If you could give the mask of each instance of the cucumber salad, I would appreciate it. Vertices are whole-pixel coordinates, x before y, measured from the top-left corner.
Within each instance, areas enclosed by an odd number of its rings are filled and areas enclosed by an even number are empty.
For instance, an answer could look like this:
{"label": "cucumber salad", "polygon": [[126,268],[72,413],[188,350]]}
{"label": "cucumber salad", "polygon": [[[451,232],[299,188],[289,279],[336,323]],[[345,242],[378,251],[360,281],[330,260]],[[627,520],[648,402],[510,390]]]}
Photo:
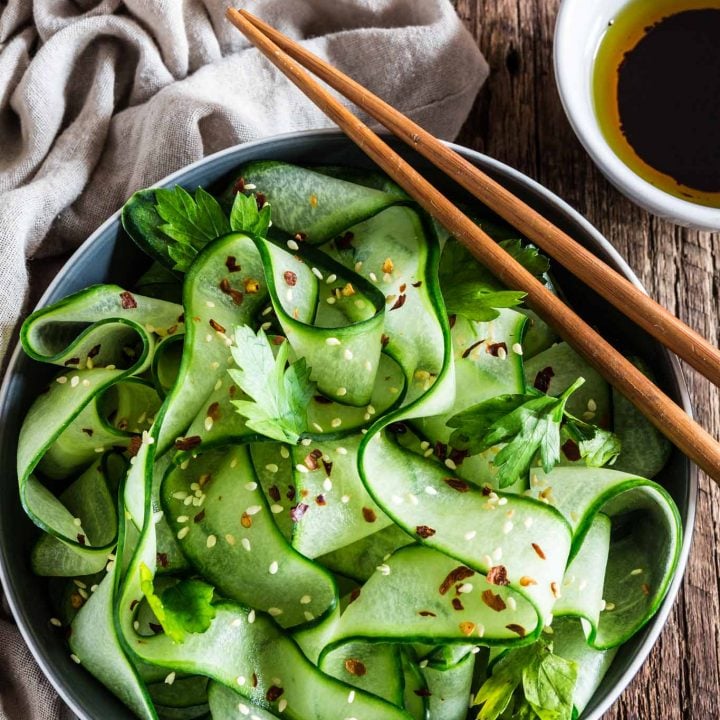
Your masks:
{"label": "cucumber salad", "polygon": [[[134,194],[122,211],[124,231],[150,258],[133,286],[91,286],[29,316],[21,331],[22,346],[33,359],[56,366],[24,420],[19,440],[18,469],[22,507],[41,532],[31,554],[34,572],[46,577],[56,615],[48,620],[68,643],[68,653],[140,718],[344,720],[569,720],[581,715],[618,651],[657,612],[676,569],[681,539],[680,515],[668,493],[651,479],[666,463],[670,447],[637,411],[524,304],[524,294],[507,289],[383,174],[342,167],[306,168],[268,160],[246,164],[227,185],[210,190],[150,189]],[[482,208],[471,208],[477,222],[518,261],[555,291],[545,256]]]}

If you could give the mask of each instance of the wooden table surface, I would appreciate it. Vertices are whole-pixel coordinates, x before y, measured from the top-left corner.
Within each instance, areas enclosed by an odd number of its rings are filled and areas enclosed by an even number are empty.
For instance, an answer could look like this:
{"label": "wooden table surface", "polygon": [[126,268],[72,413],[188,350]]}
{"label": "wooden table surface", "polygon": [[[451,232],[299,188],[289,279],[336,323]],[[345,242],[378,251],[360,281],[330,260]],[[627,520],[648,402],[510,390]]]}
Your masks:
{"label": "wooden table surface", "polygon": [[[629,202],[605,180],[577,141],[564,115],[554,81],[552,58],[552,39],[559,0],[454,0],[458,13],[476,39],[492,70],[458,141],[505,162],[543,183],[587,217],[613,244],[628,261],[653,297],[714,343],[718,344],[718,298],[720,294],[720,235],[687,230],[649,215]],[[720,490],[702,473],[693,548],[682,588],[667,626],[645,665],[605,719],[610,720],[708,720],[720,717],[720,553],[716,552],[720,538]],[[717,438],[720,430],[719,394],[708,382],[684,366],[697,418]]]}

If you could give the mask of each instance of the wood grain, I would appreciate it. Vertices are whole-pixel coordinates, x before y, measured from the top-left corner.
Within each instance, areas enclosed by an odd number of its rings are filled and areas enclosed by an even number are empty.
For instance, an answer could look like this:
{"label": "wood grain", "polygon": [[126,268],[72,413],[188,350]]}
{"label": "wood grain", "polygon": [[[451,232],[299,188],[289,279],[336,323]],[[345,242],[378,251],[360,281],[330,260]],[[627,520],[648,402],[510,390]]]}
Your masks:
{"label": "wood grain", "polygon": [[[552,34],[559,0],[454,0],[458,12],[490,63],[491,74],[459,138],[460,143],[490,154],[537,179],[585,215],[614,245],[628,261],[652,296],[712,342],[718,345],[718,300],[720,296],[720,236],[683,229],[653,217],[626,200],[600,175],[576,139],[564,115],[554,83],[552,64]],[[664,633],[639,674],[605,718],[609,720],[701,720],[720,717],[720,552],[720,490],[702,475],[693,550],[682,589]],[[720,433],[720,413],[717,390],[686,366],[686,375],[697,418],[716,438]]]}

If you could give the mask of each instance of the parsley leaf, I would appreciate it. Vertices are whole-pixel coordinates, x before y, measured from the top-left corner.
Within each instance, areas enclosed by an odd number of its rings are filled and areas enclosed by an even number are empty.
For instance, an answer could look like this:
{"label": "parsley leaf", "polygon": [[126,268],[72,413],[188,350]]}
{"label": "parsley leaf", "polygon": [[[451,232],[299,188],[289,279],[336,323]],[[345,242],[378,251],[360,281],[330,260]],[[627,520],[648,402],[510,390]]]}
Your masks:
{"label": "parsley leaf", "polygon": [[217,614],[212,602],[214,593],[213,587],[199,580],[184,580],[167,588],[159,595],[155,593],[152,571],[143,563],[140,567],[141,589],[165,633],[175,642],[182,643],[188,633],[202,633],[206,631]]}
{"label": "parsley leaf", "polygon": [[524,395],[502,395],[476,405],[452,417],[446,424],[455,429],[450,438],[452,447],[475,454],[482,452],[500,443],[506,443],[494,458],[494,464],[498,471],[497,480],[501,488],[509,486],[528,473],[534,458],[539,454],[543,468],[548,473],[560,459],[560,429],[567,400],[574,391],[584,383],[584,378],[579,378],[561,396],[553,397],[535,391]]}
{"label": "parsley leaf", "polygon": [[271,214],[270,205],[266,202],[260,210],[258,210],[257,200],[255,195],[246,196],[242,193],[236,193],[230,215],[230,225],[233,231],[240,232],[245,232],[265,237],[271,224],[270,216]]}
{"label": "parsley leaf", "polygon": [[[439,272],[443,297],[449,314],[458,314],[475,321],[486,322],[499,317],[498,309],[519,306],[525,298],[525,293],[508,289],[491,273],[476,261],[469,251],[456,240],[446,245],[441,258]],[[498,243],[533,274],[540,276],[548,270],[549,261],[530,245],[523,245],[519,239],[507,239]]]}
{"label": "parsley leaf", "polygon": [[209,242],[232,231],[249,233],[264,236],[270,225],[270,208],[268,204],[258,211],[256,196],[246,196],[240,193],[235,196],[229,219],[216,199],[201,187],[196,190],[194,197],[179,185],[171,189],[155,189],[155,209],[164,222],[157,227],[173,242],[168,243],[167,250],[169,256],[175,263],[174,269],[186,272],[201,249]]}
{"label": "parsley leaf", "polygon": [[497,662],[490,677],[482,684],[472,704],[482,706],[477,716],[478,720],[497,720],[508,716],[505,711],[511,711],[511,717],[532,720],[571,720],[573,709],[573,694],[577,679],[577,665],[551,652],[553,646],[541,640],[536,644],[509,652]]}
{"label": "parsley leaf", "polygon": [[585,460],[586,465],[592,467],[600,467],[613,464],[621,452],[621,443],[619,437],[614,433],[594,425],[586,423],[566,413],[567,420],[563,428],[566,435],[577,443],[581,458]]}
{"label": "parsley leaf", "polygon": [[232,401],[238,412],[245,417],[248,427],[268,437],[284,442],[297,443],[307,424],[307,406],[315,391],[315,385],[310,380],[311,371],[303,357],[286,368],[290,347],[286,340],[280,345],[276,358],[262,329],[256,334],[247,325],[236,328],[234,342],[231,352],[238,369],[229,370],[232,380],[252,399]]}

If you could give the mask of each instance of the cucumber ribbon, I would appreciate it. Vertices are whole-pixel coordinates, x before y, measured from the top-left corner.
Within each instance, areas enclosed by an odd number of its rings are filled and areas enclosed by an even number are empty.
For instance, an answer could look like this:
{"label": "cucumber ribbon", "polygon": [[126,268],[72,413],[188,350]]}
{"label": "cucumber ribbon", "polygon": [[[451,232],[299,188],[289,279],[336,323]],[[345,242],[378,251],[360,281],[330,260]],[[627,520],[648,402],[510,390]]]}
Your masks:
{"label": "cucumber ribbon", "polygon": [[[23,508],[43,532],[32,554],[35,572],[53,577],[74,656],[140,717],[344,718],[465,718],[480,648],[491,648],[491,661],[553,632],[557,650],[579,664],[574,706],[581,713],[619,646],[640,630],[662,603],[678,561],[681,529],[676,506],[662,486],[633,473],[566,462],[549,472],[536,468],[509,488],[497,488],[492,460],[499,447],[468,457],[449,448],[449,417],[497,394],[525,392],[527,367],[540,369],[563,345],[521,355],[529,318],[513,309],[502,309],[495,320],[480,322],[446,316],[438,267],[446,238],[394,185],[370,173],[324,168],[314,172],[275,161],[244,166],[233,188],[261,192],[273,211],[270,238],[234,232],[206,244],[182,279],[182,306],[110,285],[91,287],[31,315],[22,328],[22,344],[31,358],[56,366],[56,373],[27,414],[19,440],[18,471]],[[234,405],[251,399],[237,383],[237,342],[254,345],[271,368],[274,353],[283,352],[275,374],[304,360],[314,392],[306,404],[306,425],[294,443],[266,435]],[[134,240],[172,269],[159,238],[152,191],[142,191],[125,206],[124,221]],[[577,356],[570,357],[571,381],[587,370]],[[178,597],[201,609],[192,618],[178,610]],[[593,396],[609,395],[601,380],[591,382]],[[211,605],[202,602],[202,586],[215,588]]]}

